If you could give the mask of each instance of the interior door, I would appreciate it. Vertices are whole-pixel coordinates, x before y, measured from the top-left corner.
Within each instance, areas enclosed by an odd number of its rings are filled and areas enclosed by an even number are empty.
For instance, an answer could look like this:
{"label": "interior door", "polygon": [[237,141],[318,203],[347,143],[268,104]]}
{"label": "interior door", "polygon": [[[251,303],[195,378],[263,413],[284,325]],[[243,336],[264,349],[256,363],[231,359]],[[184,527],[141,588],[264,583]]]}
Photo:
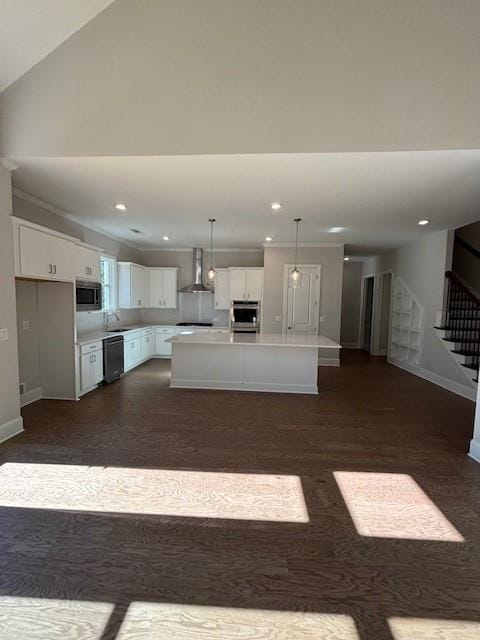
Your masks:
{"label": "interior door", "polygon": [[284,331],[288,334],[318,334],[320,290],[320,267],[315,266],[309,267],[298,266],[302,275],[300,288],[293,288],[290,284],[289,273],[291,269],[290,267],[286,269],[285,278],[285,286],[284,290],[286,298],[285,308],[286,312]]}

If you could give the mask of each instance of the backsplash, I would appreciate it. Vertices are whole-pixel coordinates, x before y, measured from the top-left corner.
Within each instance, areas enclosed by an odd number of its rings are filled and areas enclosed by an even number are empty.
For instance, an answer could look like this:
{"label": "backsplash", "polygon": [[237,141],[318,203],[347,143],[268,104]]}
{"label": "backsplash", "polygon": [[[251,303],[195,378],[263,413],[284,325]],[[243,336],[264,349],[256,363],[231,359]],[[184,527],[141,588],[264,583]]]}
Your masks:
{"label": "backsplash", "polygon": [[141,318],[143,322],[149,323],[170,324],[174,325],[180,322],[211,322],[215,325],[220,326],[227,326],[229,322],[229,314],[228,310],[216,310],[214,306],[214,296],[210,294],[179,293],[178,298],[178,305],[177,309],[145,309],[141,310]]}
{"label": "backsplash", "polygon": [[[96,311],[92,312],[81,311],[76,313],[77,332],[81,333],[100,330],[104,329],[105,319],[105,313]],[[139,310],[133,309],[131,310],[122,310],[118,311],[119,321],[112,315],[109,321],[109,324],[111,328],[118,326],[133,324],[142,322],[141,311]]]}

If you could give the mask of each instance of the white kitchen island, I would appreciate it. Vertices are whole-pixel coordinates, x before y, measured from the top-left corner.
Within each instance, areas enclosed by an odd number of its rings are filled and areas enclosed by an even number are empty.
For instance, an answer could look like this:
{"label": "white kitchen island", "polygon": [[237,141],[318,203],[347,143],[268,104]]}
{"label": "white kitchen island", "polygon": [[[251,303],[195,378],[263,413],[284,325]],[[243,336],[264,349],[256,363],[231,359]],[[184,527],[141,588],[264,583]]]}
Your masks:
{"label": "white kitchen island", "polygon": [[240,333],[205,333],[183,332],[168,340],[172,343],[171,376],[171,388],[189,388],[235,390],[314,394],[318,394],[318,350],[330,349],[339,350],[340,345],[323,336],[313,335],[296,335]]}

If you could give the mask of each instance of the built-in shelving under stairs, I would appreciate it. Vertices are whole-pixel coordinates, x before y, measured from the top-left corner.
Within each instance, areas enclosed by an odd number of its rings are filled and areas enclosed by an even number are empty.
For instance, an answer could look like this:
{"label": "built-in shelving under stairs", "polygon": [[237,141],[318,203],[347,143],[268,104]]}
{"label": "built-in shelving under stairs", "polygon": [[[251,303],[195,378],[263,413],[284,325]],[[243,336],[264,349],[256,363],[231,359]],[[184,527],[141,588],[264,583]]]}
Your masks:
{"label": "built-in shelving under stairs", "polygon": [[473,386],[478,383],[478,379],[480,360],[480,300],[477,295],[459,276],[449,271],[446,275],[448,290],[443,322],[440,327],[435,327],[438,335],[443,341],[462,371]]}

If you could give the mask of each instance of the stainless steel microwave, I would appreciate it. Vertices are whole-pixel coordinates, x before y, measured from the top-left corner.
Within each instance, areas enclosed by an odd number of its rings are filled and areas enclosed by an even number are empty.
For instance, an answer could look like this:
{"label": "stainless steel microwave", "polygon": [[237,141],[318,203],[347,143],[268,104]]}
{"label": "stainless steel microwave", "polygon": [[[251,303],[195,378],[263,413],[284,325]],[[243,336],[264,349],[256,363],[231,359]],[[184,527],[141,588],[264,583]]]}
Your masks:
{"label": "stainless steel microwave", "polygon": [[102,309],[102,287],[100,283],[96,282],[76,280],[76,311],[93,311]]}

